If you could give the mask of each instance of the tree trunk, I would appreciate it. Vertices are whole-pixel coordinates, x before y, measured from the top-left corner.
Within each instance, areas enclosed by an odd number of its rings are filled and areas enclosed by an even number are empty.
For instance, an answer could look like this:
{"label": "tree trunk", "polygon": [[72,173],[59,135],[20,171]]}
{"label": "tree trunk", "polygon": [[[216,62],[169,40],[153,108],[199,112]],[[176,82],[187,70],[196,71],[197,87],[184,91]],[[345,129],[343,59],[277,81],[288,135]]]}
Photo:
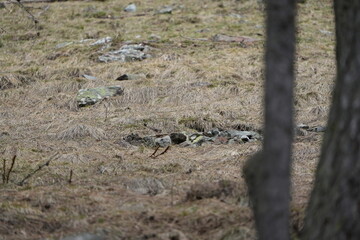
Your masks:
{"label": "tree trunk", "polygon": [[245,178],[247,182],[249,190],[249,194],[253,204],[256,226],[260,240],[283,240],[290,239],[289,235],[290,168],[291,160],[291,150],[293,126],[292,114],[293,112],[293,85],[294,75],[293,66],[295,50],[295,0],[267,0],[267,40],[266,44],[265,69],[266,74],[265,78],[265,125],[263,151],[249,159],[244,169]]}
{"label": "tree trunk", "polygon": [[337,76],[327,130],[325,134],[321,155],[316,174],[315,184],[307,211],[302,239],[311,240],[343,240],[360,239],[360,0],[335,0],[336,38]]}

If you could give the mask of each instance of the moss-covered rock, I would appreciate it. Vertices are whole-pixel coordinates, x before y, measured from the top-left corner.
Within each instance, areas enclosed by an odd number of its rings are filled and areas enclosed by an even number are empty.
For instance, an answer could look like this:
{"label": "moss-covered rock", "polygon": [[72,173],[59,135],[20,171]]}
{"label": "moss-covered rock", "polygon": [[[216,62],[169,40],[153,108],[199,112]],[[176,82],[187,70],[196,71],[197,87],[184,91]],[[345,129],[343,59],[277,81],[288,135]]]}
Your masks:
{"label": "moss-covered rock", "polygon": [[92,105],[106,98],[112,97],[114,96],[123,94],[123,90],[124,89],[119,86],[110,86],[106,87],[102,87],[85,89],[80,89],[76,98],[79,107],[83,107],[88,105]]}

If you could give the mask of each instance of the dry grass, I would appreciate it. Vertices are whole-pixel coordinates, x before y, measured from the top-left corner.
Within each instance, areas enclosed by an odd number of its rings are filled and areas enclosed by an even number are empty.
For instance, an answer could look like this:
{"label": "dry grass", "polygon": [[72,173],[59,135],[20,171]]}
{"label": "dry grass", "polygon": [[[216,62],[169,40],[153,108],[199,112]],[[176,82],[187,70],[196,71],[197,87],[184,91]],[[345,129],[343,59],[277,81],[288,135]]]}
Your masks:
{"label": "dry grass", "polygon": [[102,129],[83,124],[76,124],[64,130],[57,135],[57,139],[62,140],[67,140],[82,139],[89,136],[95,139],[96,140],[101,140],[106,139],[106,133]]}
{"label": "dry grass", "polygon": [[[110,239],[169,239],[171,235],[185,236],[189,239],[255,239],[252,217],[241,172],[244,161],[261,147],[260,142],[237,145],[208,145],[196,148],[183,148],[172,146],[169,151],[155,159],[149,158],[154,149],[120,144],[123,137],[134,132],[142,136],[155,134],[149,127],[160,129],[162,133],[203,130],[215,127],[245,130],[262,129],[263,57],[264,35],[263,13],[254,0],[227,1],[137,1],[139,16],[121,11],[128,1],[110,0],[106,1],[74,1],[32,4],[30,10],[39,20],[37,27],[16,4],[7,4],[5,9],[0,9],[1,34],[0,39],[0,149],[18,148],[17,159],[8,185],[0,185],[0,239],[56,239],[81,232],[103,233]],[[296,122],[312,125],[325,125],[335,75],[334,54],[334,36],[325,34],[319,30],[333,31],[331,0],[312,1],[299,5],[298,31],[297,78],[295,90]],[[304,136],[297,136],[294,145],[293,183],[293,227],[296,233],[301,226],[301,218],[311,188],[322,136],[316,133],[310,133]],[[127,41],[150,44],[152,58],[140,62],[122,63],[99,63],[97,56],[120,47]],[[125,89],[124,94],[85,108],[77,108],[74,97],[80,88],[120,85]],[[233,36],[248,36],[260,40],[252,46],[245,47],[238,44],[197,40],[203,38],[210,39],[216,34],[227,34]],[[15,186],[21,179],[55,153],[59,152],[59,158],[31,178],[24,187]],[[97,39],[111,36],[114,40],[108,49],[79,42],[84,39]],[[117,82],[116,78],[123,74],[145,74],[145,79]],[[162,6],[171,4],[175,7],[172,15],[158,15],[152,14]],[[158,179],[163,184],[160,191],[155,191],[157,181],[149,179]],[[97,76],[96,80],[86,80],[82,74]],[[147,187],[151,188],[147,196],[138,191]],[[65,42],[74,42],[60,49],[55,46]],[[160,40],[152,41],[151,34],[159,35]],[[229,183],[229,190],[220,184]],[[73,174],[71,185],[69,181],[71,170]]]}

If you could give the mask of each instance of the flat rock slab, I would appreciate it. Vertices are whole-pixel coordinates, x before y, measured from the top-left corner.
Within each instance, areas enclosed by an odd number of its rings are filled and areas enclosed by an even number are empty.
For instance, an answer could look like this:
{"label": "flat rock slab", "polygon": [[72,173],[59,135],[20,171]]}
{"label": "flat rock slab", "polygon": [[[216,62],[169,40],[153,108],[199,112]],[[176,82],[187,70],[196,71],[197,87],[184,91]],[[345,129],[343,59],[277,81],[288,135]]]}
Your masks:
{"label": "flat rock slab", "polygon": [[258,132],[252,131],[240,131],[232,129],[226,130],[213,129],[207,132],[200,132],[187,134],[185,133],[171,133],[166,135],[158,136],[151,136],[141,137],[137,134],[133,133],[123,138],[124,141],[136,146],[143,145],[149,147],[166,147],[172,145],[179,145],[185,147],[193,147],[200,146],[204,144],[240,144],[253,141],[262,140],[262,136]]}
{"label": "flat rock slab", "polygon": [[124,89],[119,86],[106,86],[108,87],[103,87],[84,89],[80,89],[76,98],[77,103],[79,107],[83,107],[85,106],[92,105],[106,98],[107,98],[123,94],[123,90]]}
{"label": "flat rock slab", "polygon": [[152,56],[148,54],[150,48],[147,46],[143,44],[128,44],[130,45],[126,45],[122,46],[119,50],[109,52],[101,56],[99,56],[99,61],[102,62],[111,62],[116,61],[125,62],[140,61],[151,57]]}

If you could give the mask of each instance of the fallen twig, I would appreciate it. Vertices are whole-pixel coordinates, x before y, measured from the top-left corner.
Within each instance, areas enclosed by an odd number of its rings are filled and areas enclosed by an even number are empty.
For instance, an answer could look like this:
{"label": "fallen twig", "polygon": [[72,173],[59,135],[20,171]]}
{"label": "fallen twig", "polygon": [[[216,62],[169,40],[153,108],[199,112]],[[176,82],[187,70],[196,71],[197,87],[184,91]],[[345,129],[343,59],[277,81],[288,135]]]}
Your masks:
{"label": "fallen twig", "polygon": [[19,186],[22,186],[25,182],[27,180],[39,171],[46,166],[49,166],[50,162],[58,156],[58,153],[54,154],[51,158],[50,156],[50,159],[43,164],[38,166],[38,168],[32,172],[27,175],[23,180],[18,183]]}
{"label": "fallen twig", "polygon": [[8,0],[9,3],[13,3],[16,4],[26,12],[30,17],[36,26],[39,22],[35,16],[24,6],[22,1],[19,0],[19,1],[14,2],[10,0]]}
{"label": "fallen twig", "polygon": [[3,159],[3,170],[2,179],[4,184],[5,184],[6,176],[6,159]]}
{"label": "fallen twig", "polygon": [[0,27],[0,34],[6,33],[7,32],[4,28]]}
{"label": "fallen twig", "polygon": [[154,157],[156,153],[160,147],[158,146],[153,153],[153,154],[150,155],[150,157]]}
{"label": "fallen twig", "polygon": [[165,154],[170,148],[170,146],[167,146],[164,151],[160,153],[157,155],[155,155],[155,154],[159,148],[158,146],[157,149],[155,151],[150,157],[154,159],[161,155]]}
{"label": "fallen twig", "polygon": [[[9,170],[8,171],[7,175],[6,176],[5,183],[8,183],[9,181],[10,175],[12,171],[15,164],[15,162],[17,155],[15,154],[12,159],[11,165]],[[4,167],[4,171],[5,173],[5,169]]]}
{"label": "fallen twig", "polygon": [[73,171],[71,168],[70,173],[70,174],[68,182],[70,185],[72,182]]}

